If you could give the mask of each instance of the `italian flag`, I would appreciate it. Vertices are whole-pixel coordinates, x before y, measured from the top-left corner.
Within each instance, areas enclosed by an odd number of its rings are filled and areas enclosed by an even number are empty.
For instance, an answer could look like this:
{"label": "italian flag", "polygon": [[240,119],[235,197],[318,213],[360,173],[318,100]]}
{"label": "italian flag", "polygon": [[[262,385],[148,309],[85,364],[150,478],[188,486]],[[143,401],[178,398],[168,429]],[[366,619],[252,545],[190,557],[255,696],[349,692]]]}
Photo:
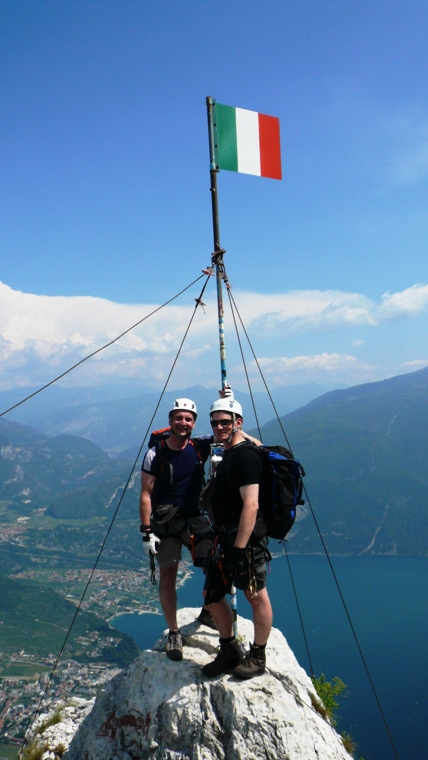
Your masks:
{"label": "italian flag", "polygon": [[215,103],[214,113],[215,147],[216,164],[218,168],[282,180],[280,146],[280,137],[279,118],[248,110],[228,106]]}

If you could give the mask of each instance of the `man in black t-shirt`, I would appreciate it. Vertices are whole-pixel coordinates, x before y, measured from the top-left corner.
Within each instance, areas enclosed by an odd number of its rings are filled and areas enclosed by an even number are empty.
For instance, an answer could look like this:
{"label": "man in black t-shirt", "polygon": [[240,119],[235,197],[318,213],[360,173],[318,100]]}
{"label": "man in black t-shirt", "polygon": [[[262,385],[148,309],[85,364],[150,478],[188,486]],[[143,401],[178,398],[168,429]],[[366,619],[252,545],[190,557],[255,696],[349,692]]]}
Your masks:
{"label": "man in black t-shirt", "polygon": [[[220,650],[215,659],[201,669],[205,677],[212,677],[232,671],[238,678],[250,678],[264,672],[266,666],[265,649],[272,625],[272,610],[266,587],[266,563],[268,539],[263,519],[259,512],[259,493],[263,475],[262,459],[254,446],[242,434],[242,410],[238,402],[231,399],[220,399],[213,404],[210,413],[216,442],[223,443],[225,450],[223,459],[217,468],[211,504],[218,533],[215,540],[218,550],[212,554],[208,565],[205,589],[206,593],[205,602],[209,608],[220,634]],[[247,655],[243,658],[240,646],[233,634],[233,617],[231,609],[225,598],[233,582],[237,588],[244,590],[246,597],[252,606],[254,626],[254,641]]]}

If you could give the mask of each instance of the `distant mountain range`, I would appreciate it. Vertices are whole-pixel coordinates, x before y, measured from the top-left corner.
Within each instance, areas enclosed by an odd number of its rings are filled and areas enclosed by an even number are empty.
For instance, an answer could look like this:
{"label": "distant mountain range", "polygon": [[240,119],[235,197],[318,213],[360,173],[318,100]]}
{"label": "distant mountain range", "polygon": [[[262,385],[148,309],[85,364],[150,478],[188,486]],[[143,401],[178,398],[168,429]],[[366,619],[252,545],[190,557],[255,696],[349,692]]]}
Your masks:
{"label": "distant mountain range", "polygon": [[[330,552],[342,554],[428,554],[428,367],[420,371],[377,382],[328,393],[280,419],[296,455],[307,471],[305,483],[320,528]],[[290,551],[305,552],[323,551],[307,503],[290,535],[288,547]],[[263,441],[268,444],[285,443],[279,424],[275,419],[262,427]]]}
{"label": "distant mountain range", "polygon": [[[128,458],[134,458],[143,439],[159,399],[159,392],[148,392],[138,395],[129,395],[130,391],[121,398],[115,397],[113,390],[84,388],[63,388],[59,386],[52,386],[7,415],[5,419],[28,425],[49,436],[64,434],[84,437],[114,456],[126,451]],[[199,412],[195,433],[206,433],[209,429],[208,411],[217,394],[216,390],[196,386],[166,392],[153,422],[152,430],[167,425],[168,411],[176,397],[189,397],[196,402]],[[328,386],[313,384],[290,386],[273,389],[272,394],[276,408],[281,415],[296,409],[327,390]],[[274,410],[266,393],[256,392],[253,397],[260,426],[273,417]],[[0,393],[0,412],[14,404],[36,389],[27,388]],[[246,428],[257,426],[249,394],[238,392],[235,397],[242,403],[245,415]]]}
{"label": "distant mountain range", "polygon": [[[302,461],[307,473],[305,484],[317,519],[329,551],[335,554],[428,554],[428,545],[428,369],[383,381],[330,392],[280,418],[297,458]],[[100,447],[80,436],[64,434],[51,436],[3,418],[0,423],[0,523],[22,528],[22,539],[0,543],[1,550],[8,546],[12,554],[7,557],[0,550],[0,573],[13,561],[16,568],[35,546],[40,553],[53,551],[64,563],[93,556],[117,505],[139,447],[139,442],[122,458],[112,458]],[[106,551],[110,562],[138,565],[141,557],[138,516],[139,464],[122,505]],[[134,417],[132,433],[137,438],[140,421],[134,399],[89,405],[86,418],[93,435],[97,420],[103,419],[99,434],[115,448],[125,445],[126,421]],[[289,537],[288,550],[305,553],[321,552],[322,548],[309,506],[305,504]],[[170,403],[176,395],[188,395],[195,398],[201,409],[207,409],[212,398],[212,390],[194,388],[171,392],[164,402],[159,422],[165,424]],[[264,443],[284,443],[278,422],[272,420],[261,427]],[[77,407],[80,411],[77,426],[84,423],[83,407]],[[121,442],[114,441],[114,430],[121,431]],[[73,425],[73,413],[68,409],[69,425]],[[114,408],[117,414],[114,420],[109,417]],[[65,421],[65,410],[60,425]]]}
{"label": "distant mountain range", "polygon": [[50,506],[54,496],[63,498],[68,493],[82,490],[103,488],[108,481],[117,482],[118,478],[123,478],[127,469],[123,462],[113,459],[100,448],[84,438],[68,435],[50,437],[30,428],[0,418],[0,499],[13,501],[20,505],[24,512],[26,505],[31,505],[30,509]]}

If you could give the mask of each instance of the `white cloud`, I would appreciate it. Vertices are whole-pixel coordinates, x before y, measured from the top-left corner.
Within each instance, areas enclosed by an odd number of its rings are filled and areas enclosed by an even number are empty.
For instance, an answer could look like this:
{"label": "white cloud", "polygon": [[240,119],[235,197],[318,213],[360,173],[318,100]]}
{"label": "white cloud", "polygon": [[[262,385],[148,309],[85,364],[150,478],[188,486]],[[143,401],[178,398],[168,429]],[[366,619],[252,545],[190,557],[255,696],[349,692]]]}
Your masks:
{"label": "white cloud", "polygon": [[[104,299],[87,296],[77,297],[42,296],[22,293],[0,283],[0,315],[1,335],[17,349],[23,348],[30,341],[43,341],[50,345],[84,346],[90,348],[112,339],[151,312],[156,308],[159,304],[137,305],[120,304]],[[159,351],[167,350],[169,344],[174,344],[180,331],[184,332],[185,327],[191,315],[191,309],[170,304],[167,308],[157,313],[141,326],[121,339],[121,345],[141,351],[151,345]],[[203,313],[198,310],[198,316]]]}
{"label": "white cloud", "polygon": [[[128,305],[92,297],[53,297],[22,293],[0,283],[0,388],[42,384],[110,341],[155,309],[155,304]],[[266,371],[276,378],[298,372],[312,381],[314,373],[338,377],[342,381],[352,382],[351,374],[362,378],[370,369],[353,357],[334,352],[283,357],[285,335],[297,332],[301,334],[317,330],[333,330],[340,326],[352,328],[362,324],[374,327],[382,322],[414,317],[425,309],[428,302],[428,285],[418,284],[397,293],[386,293],[376,302],[361,294],[336,291],[296,291],[272,294],[238,292],[235,297],[242,319],[259,351],[277,358],[264,359]],[[150,384],[166,378],[194,309],[193,292],[185,305],[178,303],[165,307],[119,341],[81,366],[78,371],[78,382],[93,383],[109,378],[140,378]],[[217,311],[213,287],[212,295],[204,296],[207,306],[205,312],[197,310],[177,368],[182,383],[213,383],[218,373],[218,348]],[[226,312],[228,358],[237,364],[235,353],[229,351],[233,326],[230,315]],[[355,340],[352,345],[363,345],[363,341]]]}
{"label": "white cloud", "polygon": [[239,293],[239,306],[244,322],[252,322],[252,327],[265,332],[279,328],[294,331],[305,331],[316,328],[329,329],[344,325],[349,327],[363,325],[376,326],[382,322],[415,316],[428,305],[428,285],[417,284],[403,291],[392,294],[388,292],[382,295],[380,301],[376,302],[361,294],[336,291],[295,291],[282,294],[269,295],[248,293]]}
{"label": "white cloud", "polygon": [[252,321],[254,327],[260,330],[269,331],[278,327],[286,327],[291,330],[304,330],[322,327],[334,327],[344,323],[349,325],[366,324],[376,324],[374,313],[376,309],[375,305],[363,295],[336,291],[294,291],[286,293],[269,295],[248,293],[239,293],[239,306],[241,313]]}
{"label": "white cloud", "polygon": [[[22,293],[0,283],[0,388],[42,384],[110,341],[155,310],[158,304],[131,305],[114,303],[105,299],[89,297],[49,297]],[[91,383],[119,378],[140,378],[148,384],[165,380],[194,310],[194,300],[185,305],[169,305],[149,318],[114,344],[92,358],[72,374],[81,383]],[[203,383],[205,378],[195,363],[215,347],[217,314],[212,307],[206,316],[201,308],[197,310],[180,358],[181,377]]]}
{"label": "white cloud", "polygon": [[352,340],[352,345],[355,346],[360,346],[364,345],[365,341],[362,339],[357,339],[353,341]]}
{"label": "white cloud", "polygon": [[414,370],[420,369],[428,365],[428,360],[417,359],[415,360],[403,362],[401,366],[410,368]]}
{"label": "white cloud", "polygon": [[330,354],[324,353],[316,355],[306,355],[291,357],[263,358],[259,359],[259,363],[266,368],[267,372],[276,371],[278,367],[282,367],[287,370],[294,369],[312,369],[316,368],[328,371],[345,366],[355,366],[357,359],[349,355],[341,355],[336,353]]}
{"label": "white cloud", "polygon": [[428,302],[428,285],[416,284],[415,285],[400,292],[392,294],[388,292],[382,296],[382,303],[379,308],[378,313],[379,321],[390,319],[394,319],[416,315],[424,309]]}
{"label": "white cloud", "polygon": [[[357,372],[360,379],[371,375],[374,369],[371,365],[365,364],[352,356],[335,353],[324,353],[313,355],[303,355],[291,357],[259,358],[258,362],[270,386],[288,384],[303,376],[308,381],[317,382],[325,380],[342,382]],[[257,376],[257,368],[254,360],[250,365],[252,375]]]}

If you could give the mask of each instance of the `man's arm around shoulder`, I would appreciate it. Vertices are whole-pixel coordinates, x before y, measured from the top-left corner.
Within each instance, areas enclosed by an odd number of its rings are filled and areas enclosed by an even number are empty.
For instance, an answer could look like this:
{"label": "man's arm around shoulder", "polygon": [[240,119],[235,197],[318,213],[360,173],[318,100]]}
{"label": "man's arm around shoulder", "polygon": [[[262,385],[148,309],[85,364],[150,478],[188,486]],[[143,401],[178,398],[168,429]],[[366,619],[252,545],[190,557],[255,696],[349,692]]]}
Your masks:
{"label": "man's arm around shoulder", "polygon": [[251,436],[248,433],[244,432],[241,428],[241,433],[245,439],[249,441],[258,447],[263,446],[263,443],[259,440],[258,439]]}

